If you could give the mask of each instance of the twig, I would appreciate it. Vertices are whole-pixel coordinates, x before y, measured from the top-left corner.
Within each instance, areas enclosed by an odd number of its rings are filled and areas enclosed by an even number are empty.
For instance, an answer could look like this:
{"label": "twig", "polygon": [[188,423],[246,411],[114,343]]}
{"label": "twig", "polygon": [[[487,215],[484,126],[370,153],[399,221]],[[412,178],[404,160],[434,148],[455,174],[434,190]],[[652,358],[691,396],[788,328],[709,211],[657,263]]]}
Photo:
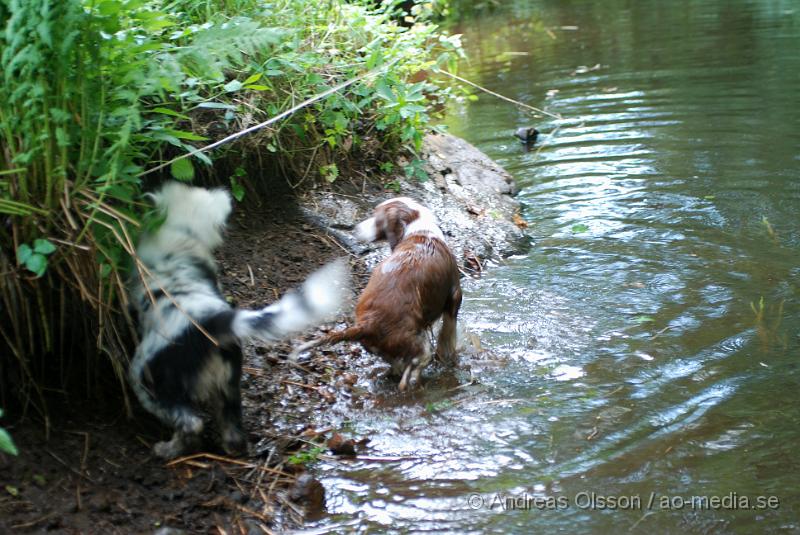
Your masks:
{"label": "twig", "polygon": [[259,130],[295,113],[297,111],[326,98],[331,95],[357,82],[374,75],[394,65],[401,58],[396,59],[384,65],[376,67],[366,73],[349,80],[303,101],[287,110],[265,121],[242,130],[201,148],[192,150],[175,158],[144,171],[136,176],[140,177],[162,169],[178,161],[200,153],[207,152],[217,147],[239,138],[252,132]]}
{"label": "twig", "polygon": [[377,462],[397,462],[409,460],[420,460],[425,459],[425,457],[415,456],[388,456],[384,457],[370,456],[364,456],[360,455],[353,457],[344,457],[336,456],[320,455],[319,459],[330,460],[364,461]]}
{"label": "twig", "polygon": [[293,381],[285,380],[281,380],[280,383],[282,384],[286,384],[293,385],[305,388],[312,390],[318,391],[320,387],[318,387],[297,382]]}
{"label": "twig", "polygon": [[56,511],[57,512],[52,512],[44,516],[39,518],[32,521],[21,524],[11,525],[11,529],[24,529],[32,527],[60,513]]}
{"label": "twig", "polygon": [[250,286],[255,286],[255,283],[253,271],[250,265],[248,264],[247,263],[247,268],[249,273],[250,281]]}
{"label": "twig", "polygon": [[279,470],[274,469],[256,464],[225,457],[209,453],[198,453],[176,459],[169,462],[164,466],[171,467],[191,461],[202,458],[249,468],[257,468],[260,470],[286,477],[292,477],[291,475]]}
{"label": "twig", "polygon": [[90,477],[69,466],[69,465],[49,449],[44,450],[57,461],[70,471],[82,478],[84,478],[92,483],[96,483]]}
{"label": "twig", "polygon": [[656,332],[656,334],[649,339],[652,340],[653,340],[657,338],[664,333],[672,328],[672,327],[668,325],[662,329]]}
{"label": "twig", "polygon": [[434,72],[443,74],[474,87],[497,98],[527,109],[536,113],[541,113],[556,119],[563,119],[560,115],[556,114],[528,105],[505,96],[490,90],[471,81],[454,74],[448,72],[446,71],[438,70]]}

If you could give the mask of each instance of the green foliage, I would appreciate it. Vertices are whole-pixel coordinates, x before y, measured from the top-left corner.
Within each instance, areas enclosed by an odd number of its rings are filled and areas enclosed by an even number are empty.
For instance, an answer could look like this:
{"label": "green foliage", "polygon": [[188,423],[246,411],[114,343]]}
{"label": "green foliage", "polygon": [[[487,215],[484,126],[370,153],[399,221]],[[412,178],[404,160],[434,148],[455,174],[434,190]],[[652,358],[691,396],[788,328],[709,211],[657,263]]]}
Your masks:
{"label": "green foliage", "polygon": [[431,414],[434,414],[445,411],[455,406],[455,404],[450,399],[446,399],[438,402],[428,402],[425,407],[426,411]]}
{"label": "green foliage", "polygon": [[572,226],[571,229],[573,233],[583,233],[588,231],[589,229],[588,225],[581,223]]}
{"label": "green foliage", "polygon": [[409,164],[404,167],[404,171],[406,176],[411,179],[416,179],[421,182],[425,182],[429,179],[429,175],[427,173],[424,168],[424,161],[418,158],[414,158]]}
{"label": "green foliage", "polygon": [[319,461],[319,456],[325,452],[325,448],[318,446],[313,446],[308,449],[299,451],[292,455],[287,459],[290,464],[296,465],[298,464],[309,465]]}
{"label": "green foliage", "polygon": [[[445,3],[420,3],[411,10],[418,23],[405,28],[392,19],[392,6],[375,8],[372,2],[281,0],[267,3],[253,0],[0,0],[0,212],[8,222],[0,227],[0,271],[9,274],[0,286],[0,334],[18,363],[21,390],[35,383],[46,367],[32,368],[32,356],[53,353],[68,359],[71,346],[81,355],[108,355],[122,384],[125,360],[120,351],[129,328],[120,314],[131,249],[143,228],[142,175],[145,170],[185,153],[193,154],[172,164],[158,179],[194,180],[199,177],[228,183],[237,201],[263,174],[254,172],[215,177],[211,157],[244,160],[252,153],[269,156],[288,177],[304,177],[315,168],[322,179],[334,182],[344,160],[388,162],[404,151],[413,159],[409,176],[424,179],[414,162],[432,118],[429,107],[446,99],[450,90],[425,76],[437,67],[453,66],[462,53],[458,37],[445,35],[429,20]],[[193,149],[274,116],[313,95],[374,69],[378,72],[276,124],[210,155]],[[86,313],[71,314],[64,326],[50,311],[85,307]],[[58,255],[34,241],[43,235],[59,244]],[[72,335],[79,343],[54,334],[60,329]],[[84,378],[97,366],[88,358]]]}
{"label": "green foliage", "polygon": [[333,164],[325,165],[320,167],[320,174],[327,182],[332,183],[337,179],[339,175],[339,171],[337,166],[334,162]]}
{"label": "green foliage", "polygon": [[55,251],[56,247],[50,242],[44,239],[36,239],[32,248],[27,244],[20,245],[17,249],[17,259],[20,264],[25,266],[30,271],[34,273],[37,277],[41,277],[46,271],[48,263],[47,257]]}
{"label": "green foliage", "polygon": [[239,202],[243,200],[245,195],[245,191],[239,180],[246,178],[246,173],[242,167],[237,167],[232,176],[230,176],[229,180],[231,188],[231,192],[234,198]]}
{"label": "green foliage", "polygon": [[[12,439],[8,433],[4,428],[0,427],[0,452],[7,453],[13,455],[18,455],[18,450],[15,445]],[[0,418],[3,414],[3,409],[0,409]]]}

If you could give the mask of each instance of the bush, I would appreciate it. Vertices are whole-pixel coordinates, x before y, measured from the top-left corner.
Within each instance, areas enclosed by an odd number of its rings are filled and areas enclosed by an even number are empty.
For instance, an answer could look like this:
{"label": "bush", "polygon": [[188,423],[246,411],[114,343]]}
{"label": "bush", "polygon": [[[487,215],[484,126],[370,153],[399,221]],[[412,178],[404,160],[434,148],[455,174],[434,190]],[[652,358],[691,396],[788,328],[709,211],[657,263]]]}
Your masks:
{"label": "bush", "polygon": [[[406,28],[392,20],[392,7],[374,9],[369,2],[282,0],[267,2],[252,0],[0,0],[0,59],[3,81],[0,91],[0,263],[0,337],[13,358],[0,361],[2,400],[11,396],[43,410],[46,389],[64,390],[75,381],[88,393],[108,374],[108,363],[122,386],[129,338],[136,337],[126,313],[125,283],[131,255],[145,207],[139,200],[144,184],[164,180],[166,174],[145,172],[161,162],[266,119],[319,92],[377,68],[378,73],[214,154],[197,153],[168,167],[170,175],[182,181],[201,176],[206,180],[229,183],[240,200],[245,181],[256,191],[260,178],[247,178],[248,155],[271,156],[271,161],[297,184],[309,176],[335,181],[350,158],[373,159],[376,165],[393,160],[399,152],[417,152],[430,125],[429,103],[446,98],[448,90],[426,80],[414,82],[411,78],[435,66],[452,63],[462,54],[457,37],[446,36],[425,19],[430,12],[423,4],[414,8],[418,23]],[[234,175],[215,171],[236,168]],[[212,159],[228,163],[213,168]]]}

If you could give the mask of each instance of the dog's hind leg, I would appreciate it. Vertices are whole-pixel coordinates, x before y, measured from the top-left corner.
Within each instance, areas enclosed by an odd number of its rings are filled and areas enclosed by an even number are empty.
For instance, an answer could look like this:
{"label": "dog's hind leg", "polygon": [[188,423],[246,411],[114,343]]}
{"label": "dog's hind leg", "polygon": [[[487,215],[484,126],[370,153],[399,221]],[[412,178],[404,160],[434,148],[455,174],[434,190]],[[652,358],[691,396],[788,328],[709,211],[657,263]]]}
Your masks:
{"label": "dog's hind leg", "polygon": [[446,304],[442,319],[442,326],[437,339],[436,358],[446,366],[456,366],[458,358],[457,351],[457,315],[460,308],[462,297],[460,289],[456,289],[453,295]]}
{"label": "dog's hind leg", "polygon": [[171,413],[175,431],[171,439],[172,440],[159,442],[155,444],[153,450],[156,455],[164,459],[172,459],[190,450],[197,448],[200,442],[200,435],[204,426],[202,418],[187,407],[176,407],[168,411]]}
{"label": "dog's hind leg", "polygon": [[223,355],[233,369],[226,383],[222,387],[219,398],[216,402],[216,416],[218,428],[221,434],[222,446],[225,452],[230,455],[234,455],[246,453],[247,445],[246,436],[243,429],[240,380],[241,374],[241,351],[237,346],[235,355],[233,350],[223,351]]}
{"label": "dog's hind leg", "polygon": [[426,336],[425,335],[422,344],[423,349],[422,353],[412,360],[413,368],[410,375],[410,386],[413,388],[418,385],[422,371],[427,367],[433,358],[433,354],[431,346]]}
{"label": "dog's hind leg", "polygon": [[409,362],[404,371],[400,382],[398,386],[399,390],[403,392],[407,390],[409,386],[414,389],[418,384],[423,370],[431,361],[433,357],[432,349],[429,340],[424,332],[418,338],[415,355]]}

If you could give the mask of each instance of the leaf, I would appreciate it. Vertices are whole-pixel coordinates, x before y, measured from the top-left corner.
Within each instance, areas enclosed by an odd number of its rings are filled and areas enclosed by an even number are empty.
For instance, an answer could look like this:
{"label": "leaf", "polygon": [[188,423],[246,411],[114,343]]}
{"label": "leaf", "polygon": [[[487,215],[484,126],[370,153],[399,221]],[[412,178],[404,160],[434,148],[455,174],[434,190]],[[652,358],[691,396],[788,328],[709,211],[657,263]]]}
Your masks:
{"label": "leaf", "polygon": [[59,126],[55,129],[55,134],[57,145],[59,148],[69,147],[70,143],[68,134],[64,128]]}
{"label": "leaf", "polygon": [[634,319],[635,322],[641,324],[655,321],[654,318],[644,315],[642,315],[635,318]]}
{"label": "leaf", "polygon": [[36,274],[37,278],[41,277],[45,272],[47,268],[48,262],[46,256],[38,253],[34,253],[25,263],[26,268],[30,271]]}
{"label": "leaf", "polygon": [[237,80],[232,80],[223,86],[224,90],[227,92],[234,92],[240,90],[244,85],[243,83]]}
{"label": "leaf", "polygon": [[257,73],[253,75],[252,75],[246,79],[243,83],[245,85],[249,85],[254,83],[260,79],[262,77],[263,73]]}
{"label": "leaf", "polygon": [[49,241],[45,239],[35,239],[34,242],[34,251],[41,254],[46,255],[52,254],[56,249],[55,245],[54,245]]}
{"label": "leaf", "polygon": [[20,264],[25,264],[29,260],[33,253],[33,251],[30,246],[26,244],[21,244],[17,249],[17,259]]}
{"label": "leaf", "polygon": [[577,224],[573,225],[571,229],[573,233],[580,233],[587,232],[590,228],[585,224],[580,223],[582,224]]}
{"label": "leaf", "polygon": [[262,91],[266,91],[271,89],[267,86],[261,85],[246,85],[245,88],[251,90]]}
{"label": "leaf", "polygon": [[173,162],[170,166],[170,170],[173,177],[178,180],[183,181],[189,181],[193,180],[195,173],[194,168],[191,162],[187,157]]}
{"label": "leaf", "polygon": [[334,162],[333,164],[325,165],[320,167],[320,173],[327,182],[331,183],[335,182],[339,175],[339,171],[337,166]]}
{"label": "leaf", "polygon": [[191,119],[187,116],[170,109],[161,107],[157,107],[150,111],[158,113],[188,120]]}
{"label": "leaf", "polygon": [[386,81],[380,80],[376,85],[376,90],[377,94],[386,100],[393,102],[397,100],[395,95],[385,82]]}
{"label": "leaf", "polygon": [[169,129],[164,129],[164,133],[175,137],[179,139],[194,141],[207,141],[208,138],[186,131]]}
{"label": "leaf", "polygon": [[[16,487],[11,485],[7,485],[6,484],[5,489],[11,496],[16,497],[19,495],[19,489]],[[12,453],[11,451],[8,452],[15,455],[18,453]],[[16,448],[14,448],[13,452],[16,452]],[[3,433],[5,433],[5,431],[1,430]],[[13,443],[11,445],[13,448]]]}
{"label": "leaf", "polygon": [[118,14],[121,9],[121,4],[117,1],[110,1],[106,0],[98,4],[97,9],[100,14],[106,16],[114,16]]}
{"label": "leaf", "polygon": [[230,178],[231,192],[233,196],[237,202],[241,202],[245,195],[245,191],[237,179],[233,174]]}

